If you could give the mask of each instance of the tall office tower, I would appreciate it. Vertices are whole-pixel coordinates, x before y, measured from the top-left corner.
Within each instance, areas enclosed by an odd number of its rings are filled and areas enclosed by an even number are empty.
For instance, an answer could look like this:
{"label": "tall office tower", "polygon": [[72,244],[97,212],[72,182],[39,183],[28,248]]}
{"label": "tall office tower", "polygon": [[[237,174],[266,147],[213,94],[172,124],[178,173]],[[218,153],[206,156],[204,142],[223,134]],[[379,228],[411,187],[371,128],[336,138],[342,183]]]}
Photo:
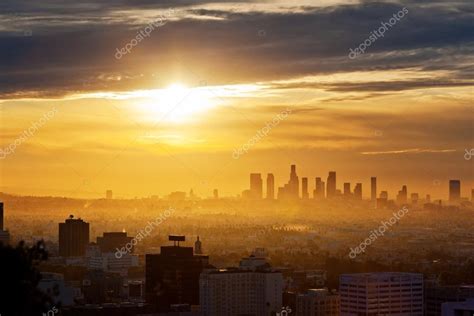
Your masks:
{"label": "tall office tower", "polygon": [[262,178],[260,173],[251,173],[250,176],[250,197],[254,199],[261,199],[262,197],[263,189],[263,185]]}
{"label": "tall office tower", "polygon": [[3,202],[0,202],[0,230],[3,230],[4,228],[4,206]]}
{"label": "tall office tower", "polygon": [[474,189],[471,189],[471,202],[473,202],[474,204]]}
{"label": "tall office tower", "polygon": [[398,192],[396,199],[398,204],[402,205],[407,203],[408,197],[407,186],[405,185],[403,185],[401,190],[399,191]]}
{"label": "tall office tower", "polygon": [[360,200],[362,200],[362,183],[356,183],[356,185],[354,189],[354,195],[355,199]]}
{"label": "tall office tower", "polygon": [[107,190],[106,193],[106,198],[107,200],[111,200],[113,197],[113,191],[111,190]]}
{"label": "tall office tower", "polygon": [[281,199],[298,199],[299,197],[299,179],[296,173],[296,167],[295,165],[291,165],[290,179],[288,183],[278,189],[278,198]]}
{"label": "tall office tower", "polygon": [[350,183],[344,183],[343,186],[343,193],[345,197],[350,197],[351,195]]}
{"label": "tall office tower", "polygon": [[303,177],[302,180],[302,198],[305,199],[309,199],[308,183],[308,179],[307,177]]}
{"label": "tall office tower", "polygon": [[274,199],[275,197],[275,189],[274,176],[272,173],[268,173],[266,182],[267,188],[266,198],[269,199]]}
{"label": "tall office tower", "polygon": [[411,203],[413,204],[417,204],[419,199],[419,194],[417,193],[412,193],[411,196]]}
{"label": "tall office tower", "polygon": [[313,192],[313,197],[316,199],[324,199],[325,197],[325,183],[321,181],[321,179],[320,177],[316,177],[315,180],[315,189]]}
{"label": "tall office tower", "polygon": [[423,275],[414,273],[382,272],[384,273],[372,273],[344,274],[340,276],[340,316],[359,315],[392,315],[423,316]]}
{"label": "tall office tower", "polygon": [[[97,244],[100,249],[100,251],[104,253],[109,252],[116,252],[118,248],[119,250],[123,247],[128,243],[132,241],[133,237],[128,237],[126,232],[104,232],[102,237],[98,236],[97,239]],[[133,252],[133,246],[130,251]]]}
{"label": "tall office tower", "polygon": [[299,179],[296,173],[296,165],[291,165],[291,169],[289,185],[289,192],[291,197],[294,198],[299,198]]}
{"label": "tall office tower", "polygon": [[203,254],[202,247],[202,242],[200,240],[199,236],[197,236],[197,240],[195,241],[194,248],[194,252],[196,255],[200,255]]}
{"label": "tall office tower", "polygon": [[218,189],[214,189],[213,192],[213,197],[214,199],[218,199],[219,198]]}
{"label": "tall office tower", "polygon": [[200,277],[200,300],[201,316],[249,315],[262,316],[273,315],[280,312],[282,307],[283,278],[282,273],[271,268],[264,258],[254,256],[242,260],[239,267],[223,269],[209,269],[203,272]]}
{"label": "tall office tower", "polygon": [[82,256],[85,254],[85,249],[89,242],[89,223],[86,222],[79,218],[75,220],[71,214],[68,220],[67,218],[64,223],[59,223],[59,255],[63,257],[67,257]]}
{"label": "tall office tower", "polygon": [[0,243],[5,244],[3,245],[8,245],[10,241],[10,235],[8,231],[6,230],[4,230],[4,206],[3,202],[0,202]]}
{"label": "tall office tower", "polygon": [[169,236],[169,240],[174,242],[174,246],[161,246],[161,254],[146,254],[145,278],[146,280],[146,298],[147,302],[157,307],[159,311],[169,311],[170,305],[175,304],[182,304],[199,305],[199,276],[204,268],[208,266],[209,256],[193,255],[193,247],[180,247],[179,242],[185,240],[185,236]]}
{"label": "tall office tower", "polygon": [[376,202],[377,196],[377,178],[375,177],[371,177],[371,200],[372,202]]}
{"label": "tall office tower", "polygon": [[335,196],[336,194],[336,172],[334,171],[330,171],[327,180],[327,188],[326,190],[327,198],[331,198]]}
{"label": "tall office tower", "polygon": [[461,184],[460,180],[450,180],[449,183],[449,200],[451,203],[455,203],[460,201],[461,195]]}
{"label": "tall office tower", "polygon": [[426,203],[430,203],[431,202],[431,198],[430,194],[427,194],[425,199]]}
{"label": "tall office tower", "polygon": [[339,306],[340,302],[339,295],[330,292],[326,289],[309,289],[304,293],[296,295],[296,308],[295,315],[308,316],[339,316]]}

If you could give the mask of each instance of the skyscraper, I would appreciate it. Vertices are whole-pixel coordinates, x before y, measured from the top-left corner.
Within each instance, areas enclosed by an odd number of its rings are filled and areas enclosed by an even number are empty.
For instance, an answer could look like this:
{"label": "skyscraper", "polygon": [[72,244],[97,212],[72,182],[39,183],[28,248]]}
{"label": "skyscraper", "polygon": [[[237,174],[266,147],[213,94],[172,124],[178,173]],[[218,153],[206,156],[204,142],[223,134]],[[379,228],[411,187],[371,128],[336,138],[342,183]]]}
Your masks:
{"label": "skyscraper", "polygon": [[359,315],[398,315],[423,316],[423,275],[414,273],[380,272],[382,273],[370,273],[346,274],[340,276],[340,316]]}
{"label": "skyscraper", "polygon": [[289,185],[290,195],[294,198],[298,198],[299,196],[299,179],[296,173],[296,165],[291,165],[291,169]]}
{"label": "skyscraper", "polygon": [[275,189],[274,176],[272,173],[268,173],[267,175],[266,186],[267,184],[266,198],[269,199],[274,199],[275,197]]}
{"label": "skyscraper", "polygon": [[4,206],[3,202],[0,202],[0,230],[3,230],[4,228]]}
{"label": "skyscraper", "polygon": [[398,204],[406,204],[407,202],[408,193],[407,190],[407,186],[405,185],[403,185],[401,190],[399,191],[398,192],[396,199]]}
{"label": "skyscraper", "polygon": [[303,177],[302,180],[302,198],[305,199],[309,199],[308,184],[308,179],[307,177]]}
{"label": "skyscraper", "polygon": [[358,200],[362,200],[362,183],[356,183],[356,185],[354,189],[354,198]]}
{"label": "skyscraper", "polygon": [[343,192],[345,198],[346,196],[346,198],[351,196],[351,194],[350,183],[347,182],[343,184]]}
{"label": "skyscraper", "polygon": [[325,197],[325,183],[321,181],[321,179],[320,177],[316,177],[315,180],[315,189],[313,195],[314,198],[317,199],[324,199]]}
{"label": "skyscraper", "polygon": [[289,182],[282,187],[279,187],[278,192],[278,198],[281,199],[295,199],[299,198],[299,179],[296,173],[296,167],[295,165],[291,165],[290,179]]}
{"label": "skyscraper", "polygon": [[263,189],[263,185],[262,178],[260,173],[251,173],[250,176],[250,197],[254,199],[261,199],[262,197]]}
{"label": "skyscraper", "polygon": [[147,302],[156,306],[161,311],[168,311],[171,304],[182,304],[199,305],[199,275],[208,264],[208,256],[196,255],[193,254],[193,247],[180,247],[179,242],[185,240],[185,236],[169,236],[169,240],[174,242],[174,246],[161,246],[161,254],[146,254],[146,265],[145,269],[146,287],[146,298]]}
{"label": "skyscraper", "polygon": [[0,202],[0,243],[2,243],[5,245],[9,244],[10,240],[10,235],[8,231],[4,230],[4,206],[3,202]]}
{"label": "skyscraper", "polygon": [[326,193],[328,198],[332,198],[333,197],[336,195],[336,172],[334,171],[330,171],[327,180],[327,186]]}
{"label": "skyscraper", "polygon": [[456,203],[460,201],[461,195],[461,184],[460,180],[450,180],[449,183],[449,201],[452,203]]}
{"label": "skyscraper", "polygon": [[194,252],[196,255],[200,255],[203,254],[202,247],[202,242],[200,240],[199,236],[197,236],[197,240],[195,241],[194,248]]}
{"label": "skyscraper", "polygon": [[377,178],[375,177],[371,177],[371,201],[375,203],[377,199]]}
{"label": "skyscraper", "polygon": [[112,190],[107,190],[106,193],[106,198],[107,200],[111,200],[113,198],[113,194]]}
{"label": "skyscraper", "polygon": [[79,218],[75,220],[71,214],[69,218],[63,223],[59,223],[59,255],[64,257],[84,256],[86,247],[89,242],[89,223],[86,222]]}
{"label": "skyscraper", "polygon": [[219,198],[218,189],[214,189],[213,192],[213,197],[214,199],[218,199]]}

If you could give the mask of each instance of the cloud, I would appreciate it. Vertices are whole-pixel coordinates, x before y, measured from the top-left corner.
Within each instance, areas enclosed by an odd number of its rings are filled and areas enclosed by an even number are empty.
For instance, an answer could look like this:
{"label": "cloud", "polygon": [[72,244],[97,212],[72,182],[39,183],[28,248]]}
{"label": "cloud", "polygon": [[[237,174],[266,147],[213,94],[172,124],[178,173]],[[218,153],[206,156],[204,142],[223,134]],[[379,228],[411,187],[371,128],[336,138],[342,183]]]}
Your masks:
{"label": "cloud", "polygon": [[[6,1],[1,5],[5,12],[19,12],[20,17],[0,24],[0,97],[9,98],[28,95],[36,97],[59,96],[78,91],[118,91],[164,85],[177,78],[193,81],[200,77],[216,84],[282,79],[308,75],[341,73],[365,70],[391,70],[417,67],[425,71],[452,71],[450,78],[443,78],[443,86],[464,85],[469,84],[461,81],[472,76],[473,27],[472,2],[460,1],[448,4],[440,2],[367,2],[329,5],[324,7],[307,6],[304,1],[293,4],[301,10],[273,11],[270,6],[261,8],[255,5],[255,11],[239,11],[229,2],[164,1],[159,4],[153,1],[93,1],[79,2],[50,0],[40,4],[28,1]],[[171,21],[137,46],[133,53],[119,61],[114,58],[116,48],[121,47],[136,35],[136,31],[158,16],[166,8],[171,6],[179,11]],[[361,56],[354,60],[347,58],[349,48],[356,46],[384,21],[400,10],[405,5],[409,10],[407,16],[391,29]],[[345,91],[363,89],[370,91],[397,91],[436,85],[420,80],[387,84],[379,82],[362,86],[356,82],[333,87],[334,91]],[[24,37],[20,31],[26,28],[33,30],[33,37]],[[111,76],[120,76],[123,80],[103,80]],[[198,16],[217,17],[221,19],[199,19]],[[206,10],[203,5],[213,7]],[[264,29],[264,36],[258,34]]]}

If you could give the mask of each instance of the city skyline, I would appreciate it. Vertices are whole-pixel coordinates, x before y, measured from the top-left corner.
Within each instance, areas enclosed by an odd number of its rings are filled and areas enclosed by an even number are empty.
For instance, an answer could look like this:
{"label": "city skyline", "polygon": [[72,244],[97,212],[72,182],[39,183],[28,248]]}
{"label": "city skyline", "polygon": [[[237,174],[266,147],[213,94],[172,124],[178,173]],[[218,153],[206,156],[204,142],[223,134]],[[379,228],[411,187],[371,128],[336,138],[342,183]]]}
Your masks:
{"label": "city skyline", "polygon": [[[372,186],[375,178],[375,185],[376,199],[381,191],[385,191],[389,193],[390,199],[400,201],[400,191],[405,193],[403,201],[407,201],[409,197],[407,191],[407,187],[410,187],[410,193],[416,193],[423,197],[429,195],[432,200],[438,200],[451,201],[452,199],[450,192],[451,184],[459,180],[459,186],[456,200],[463,198],[470,200],[473,198],[473,187],[468,187],[469,183],[465,183],[464,179],[448,179],[444,181],[437,179],[433,180],[430,187],[424,187],[425,190],[418,191],[407,184],[410,180],[400,184],[388,183],[381,183],[378,177],[372,175],[356,182],[352,179],[344,178],[333,183],[333,187],[334,193],[330,190],[328,195],[328,181],[322,181],[320,180],[327,178],[323,175],[318,175],[311,177],[306,176],[300,177],[296,176],[296,165],[291,165],[290,181],[285,185],[285,180],[276,181],[274,172],[265,173],[250,173],[250,189],[238,190],[232,193],[223,193],[219,187],[212,188],[209,186],[208,192],[203,192],[197,193],[195,187],[182,187],[178,190],[165,192],[160,195],[155,192],[146,196],[141,196],[141,198],[145,198],[153,196],[165,198],[173,193],[184,192],[187,198],[199,197],[206,198],[216,198],[216,194],[222,198],[242,197],[247,198],[251,196],[244,196],[247,191],[255,198],[259,198],[267,197],[269,193],[277,199],[281,199],[284,193],[279,191],[292,183],[298,186],[290,190],[294,190],[292,194],[303,200],[303,189],[306,185],[307,199],[314,199],[315,194],[322,194],[322,198],[330,197],[338,191],[339,195],[344,196],[344,192],[348,189],[351,194],[356,190],[361,190],[361,195],[363,199],[374,200]],[[94,192],[92,196],[75,197],[80,199],[93,197],[98,199],[103,198],[104,194],[106,199],[112,199],[113,194],[118,199],[136,198],[138,196],[126,196],[119,194],[114,190],[108,188],[102,192]],[[337,171],[328,171],[328,179],[333,176],[340,175]],[[322,192],[317,193],[317,182],[320,181],[322,186]],[[2,192],[6,194],[20,195],[13,192]],[[260,192],[252,193],[252,186]],[[439,195],[433,194],[433,192],[443,192]],[[62,195],[65,197],[74,198],[74,196]],[[296,178],[292,179],[293,171]]]}

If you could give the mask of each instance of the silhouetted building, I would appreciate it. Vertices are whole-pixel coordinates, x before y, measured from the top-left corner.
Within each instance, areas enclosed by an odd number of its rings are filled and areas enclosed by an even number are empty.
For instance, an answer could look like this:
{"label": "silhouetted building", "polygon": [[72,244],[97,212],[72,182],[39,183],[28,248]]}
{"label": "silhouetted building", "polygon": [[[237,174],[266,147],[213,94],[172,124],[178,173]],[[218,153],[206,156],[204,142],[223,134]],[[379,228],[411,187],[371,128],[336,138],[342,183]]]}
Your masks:
{"label": "silhouetted building", "polygon": [[0,202],[0,243],[7,245],[10,243],[10,235],[8,231],[4,229],[4,206],[3,202]]}
{"label": "silhouetted building", "polygon": [[218,189],[214,189],[213,192],[213,197],[214,199],[218,199],[219,198]]}
{"label": "silhouetted building", "polygon": [[[123,247],[128,243],[132,241],[133,237],[128,237],[126,232],[104,232],[102,237],[97,237],[97,244],[99,247],[101,252],[114,252]],[[133,246],[132,244],[131,252],[133,252]]]}
{"label": "silhouetted building", "polygon": [[415,205],[418,203],[419,198],[419,194],[417,193],[412,193],[411,196],[411,203]]}
{"label": "silhouetted building", "polygon": [[461,184],[460,180],[450,180],[449,183],[449,201],[452,203],[456,203],[460,201],[461,195]]}
{"label": "silhouetted building", "polygon": [[336,196],[336,172],[334,171],[330,171],[327,180],[327,188],[326,190],[327,198],[331,198],[335,196]]}
{"label": "silhouetted building", "polygon": [[354,198],[358,200],[362,200],[362,183],[356,183],[356,185],[354,189]]}
{"label": "silhouetted building", "polygon": [[299,179],[296,173],[296,167],[295,165],[291,165],[290,179],[288,183],[278,189],[278,198],[281,199],[298,199],[299,197]]}
{"label": "silhouetted building", "polygon": [[184,201],[186,198],[186,192],[180,191],[174,191],[176,192],[172,192],[168,195],[168,199],[174,201]]}
{"label": "silhouetted building", "polygon": [[315,189],[313,193],[313,197],[316,199],[324,199],[325,197],[325,184],[323,181],[322,182],[320,177],[316,177],[315,182]]}
{"label": "silhouetted building", "polygon": [[146,298],[147,302],[155,305],[159,310],[168,311],[171,304],[182,304],[199,305],[199,276],[205,267],[208,266],[208,256],[194,255],[192,247],[180,247],[178,242],[186,240],[184,236],[170,236],[169,239],[175,243],[173,246],[161,246],[161,254],[146,254],[146,261],[145,275],[146,281]]}
{"label": "silhouetted building", "polygon": [[398,204],[403,205],[403,204],[407,204],[408,194],[407,190],[407,186],[405,185],[403,185],[401,190],[399,191],[398,192],[396,199]]}
{"label": "silhouetted building", "polygon": [[308,179],[307,177],[303,177],[302,180],[302,198],[305,199],[309,199],[308,183]]}
{"label": "silhouetted building", "polygon": [[351,196],[352,195],[350,185],[351,184],[347,182],[343,184],[343,192],[345,198],[346,196],[346,198]]}
{"label": "silhouetted building", "polygon": [[297,316],[339,316],[339,306],[340,302],[339,295],[330,292],[326,289],[309,289],[304,293],[296,295],[296,310],[293,314]]}
{"label": "silhouetted building", "polygon": [[59,255],[63,257],[67,257],[82,256],[85,254],[85,249],[89,242],[89,223],[86,222],[79,218],[75,220],[71,214],[69,218],[63,223],[59,223]]}
{"label": "silhouetted building", "polygon": [[113,191],[111,190],[107,190],[106,193],[106,199],[109,200],[113,199]]}
{"label": "silhouetted building", "polygon": [[195,241],[194,248],[194,252],[196,255],[200,255],[203,254],[202,247],[202,242],[200,240],[199,236],[197,236],[197,240]]}
{"label": "silhouetted building", "polygon": [[274,199],[275,197],[275,187],[274,176],[272,173],[268,173],[270,174],[267,174],[266,184],[267,188],[266,198],[269,199]]}
{"label": "silhouetted building", "polygon": [[263,189],[263,185],[262,178],[260,173],[251,173],[250,176],[250,198],[255,199],[261,199],[262,197]]}
{"label": "silhouetted building", "polygon": [[425,200],[428,204],[429,203],[431,202],[431,198],[430,194],[427,194]]}
{"label": "silhouetted building", "polygon": [[375,203],[377,199],[377,178],[375,177],[371,177],[371,201]]}
{"label": "silhouetted building", "polygon": [[2,202],[0,202],[0,230],[3,230],[4,228],[4,203]]}

